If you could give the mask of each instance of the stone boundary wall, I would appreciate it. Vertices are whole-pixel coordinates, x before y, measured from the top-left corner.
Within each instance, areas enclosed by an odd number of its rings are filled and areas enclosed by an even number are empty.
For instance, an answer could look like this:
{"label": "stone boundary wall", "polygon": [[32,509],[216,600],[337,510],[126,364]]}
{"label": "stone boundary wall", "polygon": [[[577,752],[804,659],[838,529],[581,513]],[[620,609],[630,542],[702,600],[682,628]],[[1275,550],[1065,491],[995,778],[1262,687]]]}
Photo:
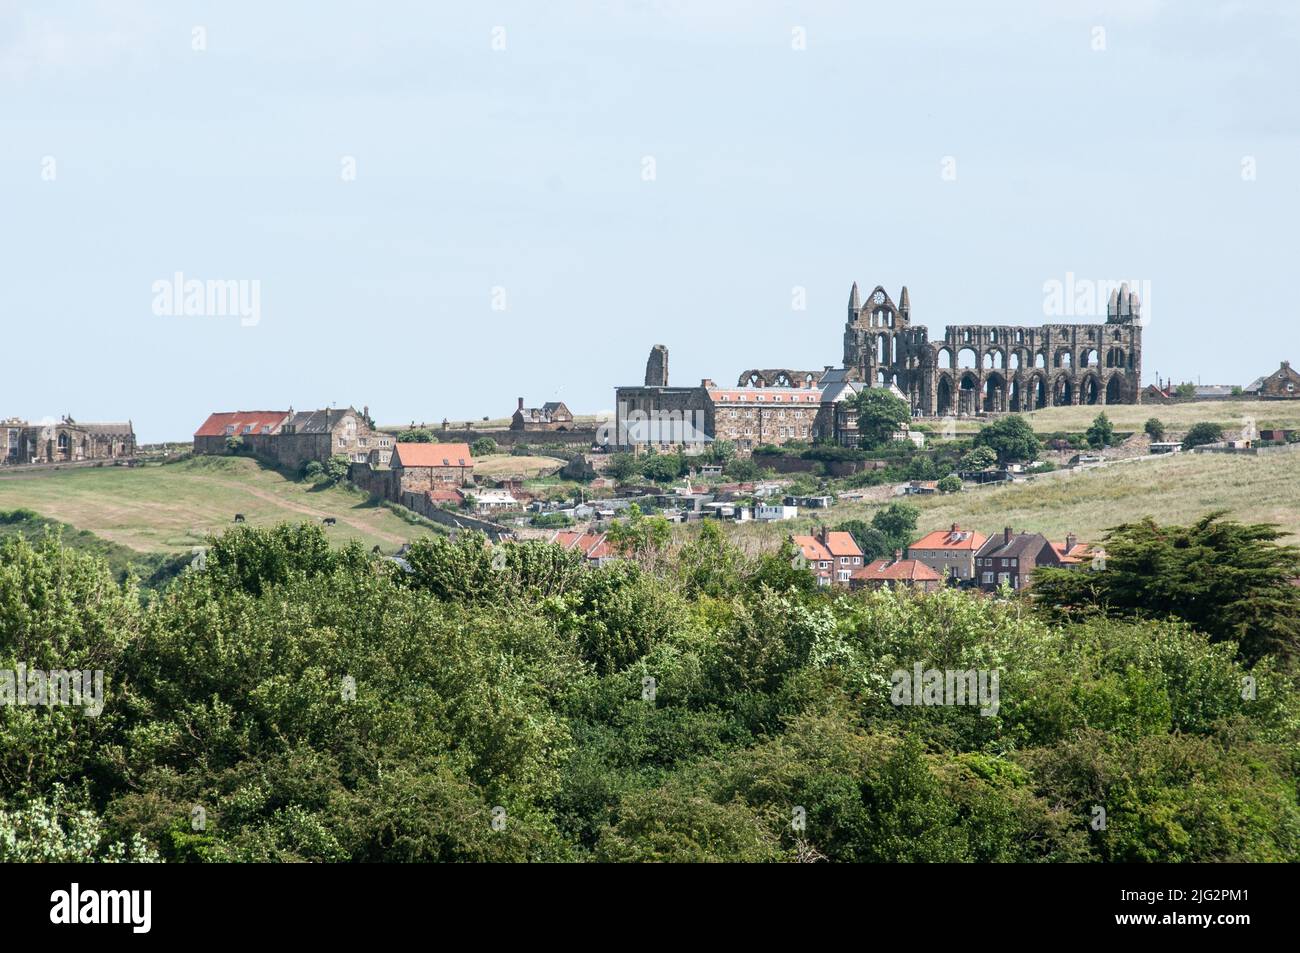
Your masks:
{"label": "stone boundary wall", "polygon": [[430,502],[425,493],[404,491],[396,502],[423,517],[441,525],[454,529],[473,530],[485,533],[493,542],[505,537],[513,536],[513,531],[504,526],[463,513],[444,509]]}
{"label": "stone boundary wall", "polygon": [[[437,427],[429,427],[429,431],[436,442],[462,442],[471,443],[485,437],[495,440],[499,446],[508,447],[523,445],[562,444],[579,446],[589,450],[596,441],[597,428],[577,428],[564,431],[528,431],[450,428],[443,430]],[[407,428],[385,430],[394,437]]]}

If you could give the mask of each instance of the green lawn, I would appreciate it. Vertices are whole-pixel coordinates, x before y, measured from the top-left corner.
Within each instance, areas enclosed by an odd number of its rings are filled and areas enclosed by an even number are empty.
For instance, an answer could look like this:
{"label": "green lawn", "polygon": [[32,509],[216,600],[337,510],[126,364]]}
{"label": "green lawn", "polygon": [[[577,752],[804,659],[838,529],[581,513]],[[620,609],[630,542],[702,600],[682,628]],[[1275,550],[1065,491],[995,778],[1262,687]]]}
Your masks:
{"label": "green lawn", "polygon": [[248,525],[267,525],[285,521],[318,522],[331,515],[338,523],[327,531],[340,542],[354,538],[391,552],[407,541],[435,531],[407,523],[389,509],[370,502],[365,494],[344,487],[321,488],[288,478],[247,458],[201,457],[176,463],[151,465],[136,468],[112,467],[0,474],[0,510],[28,509],[138,552],[183,552],[202,543],[206,535],[230,527],[236,513],[244,514]]}

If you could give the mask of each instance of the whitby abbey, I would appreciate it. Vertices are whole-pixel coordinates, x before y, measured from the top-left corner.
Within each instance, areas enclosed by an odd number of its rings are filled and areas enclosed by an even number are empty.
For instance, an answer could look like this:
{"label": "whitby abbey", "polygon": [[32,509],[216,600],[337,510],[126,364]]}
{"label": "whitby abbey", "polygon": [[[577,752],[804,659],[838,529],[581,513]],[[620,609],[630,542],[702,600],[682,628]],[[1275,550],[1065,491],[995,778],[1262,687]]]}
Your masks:
{"label": "whitby abbey", "polygon": [[1110,293],[1105,322],[1029,325],[964,324],[947,326],[942,337],[931,339],[927,326],[913,323],[908,289],[902,287],[897,302],[879,285],[863,298],[855,282],[849,295],[841,364],[813,372],[786,368],[745,370],[731,387],[704,378],[698,386],[674,387],[669,385],[667,348],[656,344],[647,363],[644,385],[616,388],[616,429],[619,446],[677,443],[635,425],[645,418],[689,421],[688,433],[732,441],[741,449],[793,441],[829,440],[847,446],[857,445],[855,398],[865,388],[884,386],[909,403],[914,417],[953,417],[1022,412],[1063,405],[1135,404],[1140,402],[1142,332],[1139,295],[1124,284]]}

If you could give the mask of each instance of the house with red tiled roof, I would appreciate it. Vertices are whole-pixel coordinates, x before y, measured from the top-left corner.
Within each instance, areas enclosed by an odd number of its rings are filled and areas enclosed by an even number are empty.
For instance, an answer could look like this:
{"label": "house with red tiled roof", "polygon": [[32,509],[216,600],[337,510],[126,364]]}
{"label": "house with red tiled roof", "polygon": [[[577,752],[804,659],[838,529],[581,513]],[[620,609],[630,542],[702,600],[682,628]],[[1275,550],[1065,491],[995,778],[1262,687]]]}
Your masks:
{"label": "house with red tiled roof", "polygon": [[551,536],[547,542],[561,546],[566,551],[580,551],[589,564],[598,567],[615,558],[616,554],[607,540],[606,534],[587,531],[570,531],[560,530]]}
{"label": "house with red tiled roof", "polygon": [[1056,552],[1064,568],[1070,568],[1082,566],[1090,566],[1098,556],[1104,557],[1104,551],[1090,543],[1082,542],[1072,533],[1068,533],[1064,541],[1059,543],[1052,540],[1051,545]]}
{"label": "house with red tiled roof", "polygon": [[223,454],[228,452],[228,439],[237,437],[252,448],[257,448],[261,438],[277,435],[290,416],[289,411],[256,410],[212,413],[194,434],[194,454]]}
{"label": "house with red tiled roof", "polygon": [[961,528],[958,523],[952,523],[950,528],[932,532],[910,544],[906,553],[908,559],[920,561],[938,573],[941,577],[966,581],[975,577],[975,553],[987,542],[988,536],[979,532]]}
{"label": "house with red tiled roof", "polygon": [[838,585],[847,586],[852,572],[864,564],[864,554],[850,533],[841,531],[829,531],[823,527],[814,535],[791,534],[790,539],[796,550],[796,563],[813,571],[819,585],[824,586]]}
{"label": "house with red tiled roof", "polygon": [[942,588],[944,584],[944,577],[929,566],[917,559],[903,559],[901,550],[896,552],[893,558],[876,560],[853,572],[849,579],[850,588],[856,590],[865,588],[872,589],[907,587],[929,592]]}
{"label": "house with red tiled roof", "polygon": [[474,462],[468,443],[415,443],[397,442],[394,447],[389,463],[391,469],[396,472],[400,491],[425,492],[449,485],[454,486],[468,485],[472,483]]}

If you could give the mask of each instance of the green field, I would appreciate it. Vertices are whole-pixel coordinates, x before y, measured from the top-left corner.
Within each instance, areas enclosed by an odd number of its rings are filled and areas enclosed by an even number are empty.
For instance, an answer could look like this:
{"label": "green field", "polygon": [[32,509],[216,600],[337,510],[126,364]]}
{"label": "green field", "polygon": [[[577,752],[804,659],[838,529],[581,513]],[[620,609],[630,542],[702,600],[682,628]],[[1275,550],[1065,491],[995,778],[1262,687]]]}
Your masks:
{"label": "green field", "polygon": [[[1043,475],[1028,483],[970,488],[958,494],[924,497],[899,497],[921,510],[918,531],[925,532],[955,523],[989,534],[1009,525],[1018,530],[1040,531],[1057,540],[1072,531],[1087,541],[1097,539],[1110,527],[1150,515],[1159,523],[1187,523],[1213,510],[1225,510],[1240,521],[1280,523],[1292,542],[1300,543],[1300,450],[1267,453],[1256,456],[1188,453],[1122,463],[1078,472],[1065,470]],[[799,520],[765,525],[745,524],[736,530],[752,549],[773,546],[785,535],[824,522],[831,525],[850,519],[868,519],[880,507],[865,503],[841,503],[829,511],[801,511]]]}
{"label": "green field", "polygon": [[235,513],[243,513],[249,525],[267,525],[285,521],[318,521],[331,515],[338,523],[327,531],[340,542],[354,539],[390,552],[409,540],[435,532],[406,522],[390,509],[371,502],[365,494],[344,487],[322,487],[290,479],[247,458],[203,457],[180,462],[131,468],[111,467],[0,474],[0,510],[27,509],[138,552],[184,552],[202,543],[207,535],[231,526]]}

